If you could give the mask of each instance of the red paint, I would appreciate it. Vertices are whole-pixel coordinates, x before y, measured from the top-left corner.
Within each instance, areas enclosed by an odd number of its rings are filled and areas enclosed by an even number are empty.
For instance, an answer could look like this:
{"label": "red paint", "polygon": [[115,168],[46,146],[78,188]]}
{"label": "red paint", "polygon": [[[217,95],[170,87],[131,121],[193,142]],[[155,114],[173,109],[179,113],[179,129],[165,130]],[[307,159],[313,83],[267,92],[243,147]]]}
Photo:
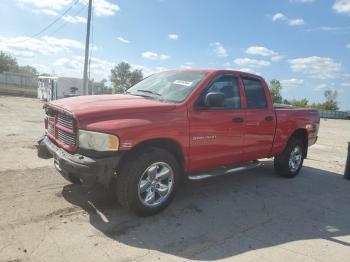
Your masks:
{"label": "red paint", "polygon": [[[263,78],[251,74],[227,70],[201,70],[209,73],[206,77],[185,101],[179,104],[161,102],[140,97],[125,95],[83,96],[58,100],[49,103],[48,106],[72,116],[76,119],[76,125],[78,129],[109,133],[116,135],[120,138],[120,144],[131,143],[133,147],[142,142],[153,139],[170,139],[179,145],[183,153],[185,161],[185,168],[188,173],[216,167],[223,165],[236,164],[251,160],[274,156],[282,152],[288,140],[296,129],[306,129],[307,124],[311,127],[307,131],[310,145],[314,144],[317,136],[319,125],[319,118],[318,111],[306,109],[274,109],[268,88]],[[216,76],[222,74],[233,74],[237,76],[248,76],[262,81],[267,100],[267,109],[247,109],[243,83],[239,78],[241,101],[241,109],[210,110],[197,110],[194,105],[200,94]],[[243,117],[244,123],[233,123],[232,118]],[[75,152],[72,148],[58,144],[69,152]],[[120,150],[130,150],[131,148],[125,148],[121,147]],[[271,121],[266,120],[267,116],[272,117]]]}

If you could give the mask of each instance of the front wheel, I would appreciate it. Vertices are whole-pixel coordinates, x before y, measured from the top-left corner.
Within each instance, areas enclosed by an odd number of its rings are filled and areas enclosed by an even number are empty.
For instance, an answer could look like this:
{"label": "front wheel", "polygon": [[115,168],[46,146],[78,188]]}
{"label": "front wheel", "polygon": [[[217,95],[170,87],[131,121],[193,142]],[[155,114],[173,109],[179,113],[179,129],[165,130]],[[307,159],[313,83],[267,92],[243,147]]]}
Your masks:
{"label": "front wheel", "polygon": [[302,167],[304,159],[304,145],[300,139],[292,138],[291,138],[287,146],[283,152],[279,155],[275,157],[274,163],[274,167],[277,174],[282,177],[288,178],[292,178],[299,174],[300,171]]}
{"label": "front wheel", "polygon": [[118,199],[121,205],[141,216],[146,216],[158,213],[168,206],[174,196],[177,185],[179,183],[180,169],[178,162],[174,156],[166,150],[158,148],[150,148],[138,152],[123,165],[118,175],[115,187]]}

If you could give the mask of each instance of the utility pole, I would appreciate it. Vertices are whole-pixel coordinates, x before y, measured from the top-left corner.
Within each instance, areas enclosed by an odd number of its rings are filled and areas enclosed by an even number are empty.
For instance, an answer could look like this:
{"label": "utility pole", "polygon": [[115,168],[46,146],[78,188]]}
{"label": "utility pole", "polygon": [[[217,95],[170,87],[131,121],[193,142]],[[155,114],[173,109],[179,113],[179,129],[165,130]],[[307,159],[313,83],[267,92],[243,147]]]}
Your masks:
{"label": "utility pole", "polygon": [[92,0],[89,0],[88,12],[87,25],[86,34],[85,53],[84,69],[83,78],[83,95],[88,95],[88,72],[89,55],[90,37],[90,30],[91,20],[92,4]]}

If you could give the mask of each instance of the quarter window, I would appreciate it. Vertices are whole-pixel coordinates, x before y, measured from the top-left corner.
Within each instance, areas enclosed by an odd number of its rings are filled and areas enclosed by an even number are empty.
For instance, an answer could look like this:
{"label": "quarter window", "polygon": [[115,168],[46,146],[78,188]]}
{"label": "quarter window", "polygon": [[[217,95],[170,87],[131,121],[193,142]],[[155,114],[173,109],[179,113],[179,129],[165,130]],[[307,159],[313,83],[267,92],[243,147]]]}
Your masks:
{"label": "quarter window", "polygon": [[254,79],[245,78],[241,79],[243,80],[245,92],[247,107],[249,109],[256,109],[267,108],[267,102],[266,98],[265,91],[260,80]]}

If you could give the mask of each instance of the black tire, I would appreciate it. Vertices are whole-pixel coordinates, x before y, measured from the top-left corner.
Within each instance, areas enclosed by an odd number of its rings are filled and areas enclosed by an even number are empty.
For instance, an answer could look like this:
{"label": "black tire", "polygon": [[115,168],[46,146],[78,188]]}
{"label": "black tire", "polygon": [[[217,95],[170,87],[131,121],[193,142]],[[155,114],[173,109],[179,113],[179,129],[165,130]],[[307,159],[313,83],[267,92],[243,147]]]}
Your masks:
{"label": "black tire", "polygon": [[[121,168],[113,187],[116,192],[119,203],[124,207],[130,210],[140,216],[148,216],[156,214],[160,212],[168,206],[172,200],[174,196],[180,180],[181,169],[179,164],[175,157],[169,151],[159,148],[146,148],[136,152],[125,161]],[[146,170],[156,163],[165,163],[172,168],[170,169],[173,171],[172,186],[167,197],[163,202],[156,206],[151,207],[144,204],[140,198],[139,191],[140,181],[145,174]]]}
{"label": "black tire", "polygon": [[[305,146],[303,142],[299,139],[295,138],[291,138],[288,143],[284,151],[279,155],[275,157],[274,162],[274,168],[276,173],[280,176],[286,178],[293,178],[298,175],[302,167],[304,159]],[[299,147],[301,151],[301,158],[300,163],[297,167],[297,169],[295,165],[294,168],[290,164],[290,159],[292,152],[298,147]]]}

